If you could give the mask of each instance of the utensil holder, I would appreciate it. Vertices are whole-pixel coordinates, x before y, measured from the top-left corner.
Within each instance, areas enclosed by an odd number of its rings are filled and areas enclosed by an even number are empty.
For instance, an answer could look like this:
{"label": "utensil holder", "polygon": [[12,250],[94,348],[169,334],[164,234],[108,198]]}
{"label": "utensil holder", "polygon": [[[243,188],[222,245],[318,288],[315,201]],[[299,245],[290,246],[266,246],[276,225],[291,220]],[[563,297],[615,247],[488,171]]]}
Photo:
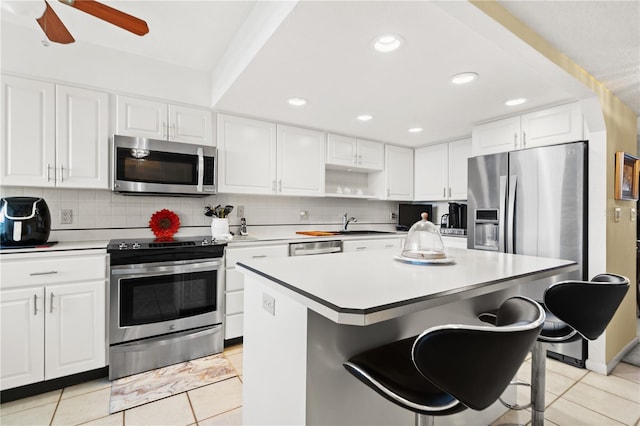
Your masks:
{"label": "utensil holder", "polygon": [[212,218],[211,228],[212,236],[215,239],[229,238],[231,236],[229,230],[229,222],[228,218]]}

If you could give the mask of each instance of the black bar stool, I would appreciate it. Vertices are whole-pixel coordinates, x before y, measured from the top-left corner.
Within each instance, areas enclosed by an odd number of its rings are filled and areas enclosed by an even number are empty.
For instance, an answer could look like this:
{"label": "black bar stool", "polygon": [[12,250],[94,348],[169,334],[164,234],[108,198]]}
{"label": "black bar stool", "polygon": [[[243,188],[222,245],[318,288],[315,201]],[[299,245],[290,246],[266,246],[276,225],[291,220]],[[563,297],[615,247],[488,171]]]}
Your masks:
{"label": "black bar stool", "polygon": [[[532,349],[531,369],[531,403],[524,405],[510,405],[501,400],[506,407],[518,410],[532,407],[532,426],[544,425],[546,374],[546,347],[543,343],[564,343],[579,339],[581,336],[589,340],[595,340],[603,333],[619,306],[629,288],[629,280],[625,277],[614,274],[599,274],[590,281],[581,281],[569,280],[556,283],[547,288],[543,296],[546,318],[541,333]],[[495,323],[495,314],[490,312],[479,315],[480,319],[486,322]],[[520,382],[512,382],[517,385],[528,384]]]}
{"label": "black bar stool", "polygon": [[431,328],[416,336],[391,343],[357,354],[342,364],[348,371],[387,400],[415,413],[416,425],[433,425],[434,416],[442,416],[456,413],[468,408],[481,411],[494,403],[508,385],[539,335],[545,317],[543,308],[535,301],[522,297],[514,297],[505,301],[497,312],[495,326],[455,325],[444,325]]}

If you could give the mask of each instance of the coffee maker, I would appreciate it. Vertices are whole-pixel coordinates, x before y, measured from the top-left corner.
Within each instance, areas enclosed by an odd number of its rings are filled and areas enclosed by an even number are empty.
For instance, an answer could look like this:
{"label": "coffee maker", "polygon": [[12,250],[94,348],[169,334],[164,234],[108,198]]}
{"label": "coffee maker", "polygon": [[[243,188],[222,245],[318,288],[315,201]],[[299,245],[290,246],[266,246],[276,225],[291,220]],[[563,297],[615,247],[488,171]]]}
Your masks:
{"label": "coffee maker", "polygon": [[448,224],[448,228],[462,229],[466,229],[467,225],[467,205],[462,203],[450,202],[449,205]]}

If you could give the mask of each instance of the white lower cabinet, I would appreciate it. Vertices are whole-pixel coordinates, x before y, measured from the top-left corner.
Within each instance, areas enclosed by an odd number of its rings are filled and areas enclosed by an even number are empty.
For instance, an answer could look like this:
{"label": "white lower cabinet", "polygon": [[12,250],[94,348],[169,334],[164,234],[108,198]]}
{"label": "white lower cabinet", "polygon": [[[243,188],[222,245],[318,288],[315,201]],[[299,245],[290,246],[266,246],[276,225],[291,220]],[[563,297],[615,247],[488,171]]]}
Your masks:
{"label": "white lower cabinet", "polygon": [[225,254],[225,281],[226,285],[225,292],[225,340],[241,337],[243,336],[244,300],[244,275],[235,269],[235,263],[255,259],[279,257],[288,257],[288,245],[284,244],[279,245],[252,246],[246,247],[227,247]]}
{"label": "white lower cabinet", "polygon": [[84,256],[32,256],[26,255],[12,255],[10,260],[2,259],[0,288],[0,388],[3,390],[99,368],[106,366],[106,300],[107,254],[96,254]]}
{"label": "white lower cabinet", "polygon": [[401,249],[401,239],[398,237],[392,237],[394,238],[374,239],[350,240],[343,241],[343,251],[348,252],[372,250],[389,249]]}

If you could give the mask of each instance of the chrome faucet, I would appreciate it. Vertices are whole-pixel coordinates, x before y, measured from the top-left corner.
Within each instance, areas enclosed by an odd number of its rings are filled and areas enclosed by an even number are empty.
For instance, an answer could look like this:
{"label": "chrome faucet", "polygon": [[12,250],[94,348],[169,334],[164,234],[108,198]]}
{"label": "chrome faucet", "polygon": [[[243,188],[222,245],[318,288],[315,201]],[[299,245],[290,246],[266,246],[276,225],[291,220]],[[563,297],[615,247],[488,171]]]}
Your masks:
{"label": "chrome faucet", "polygon": [[357,222],[357,218],[353,217],[348,218],[348,214],[346,213],[345,213],[342,218],[342,229],[343,231],[347,231],[348,224],[352,222]]}

